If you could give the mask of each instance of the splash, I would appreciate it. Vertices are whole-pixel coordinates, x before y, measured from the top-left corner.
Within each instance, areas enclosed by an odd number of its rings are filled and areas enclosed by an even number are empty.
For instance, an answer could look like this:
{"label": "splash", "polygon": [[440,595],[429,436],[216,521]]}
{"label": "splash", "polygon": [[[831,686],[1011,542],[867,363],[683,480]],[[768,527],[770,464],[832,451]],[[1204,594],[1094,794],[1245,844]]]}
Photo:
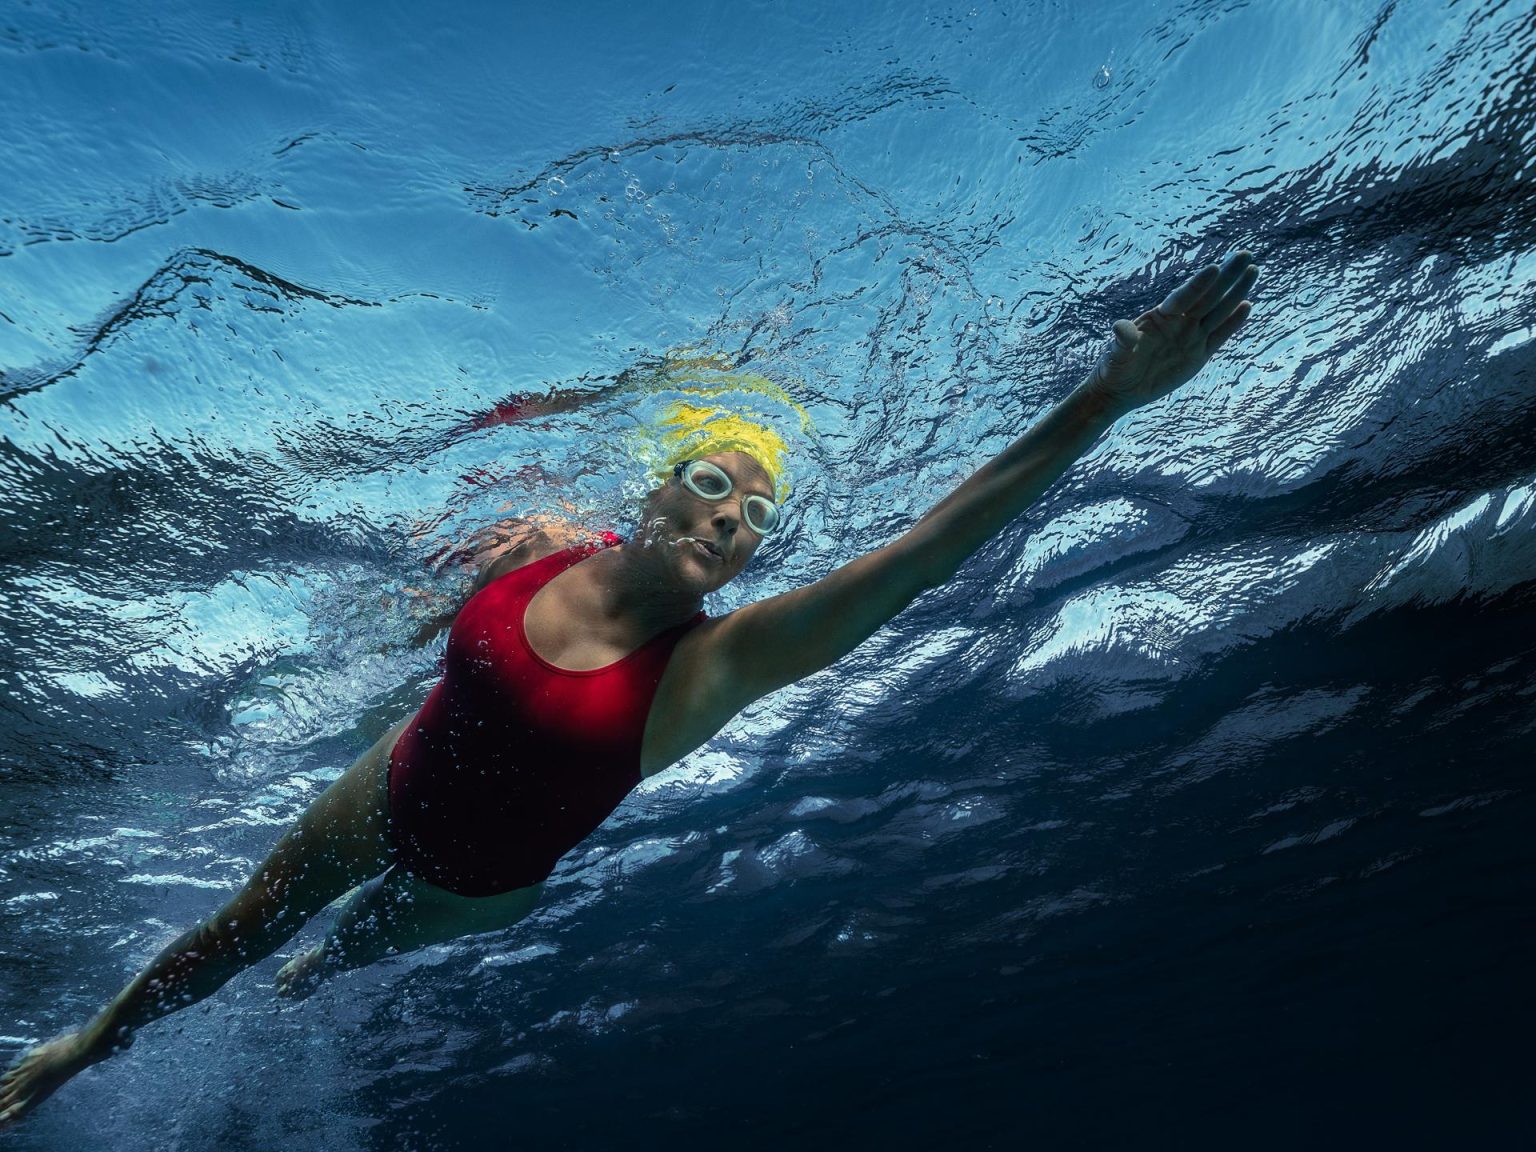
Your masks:
{"label": "splash", "polygon": [[641,535],[641,546],[647,549],[652,547],[665,529],[667,522],[666,517],[656,517],[647,523],[644,531]]}

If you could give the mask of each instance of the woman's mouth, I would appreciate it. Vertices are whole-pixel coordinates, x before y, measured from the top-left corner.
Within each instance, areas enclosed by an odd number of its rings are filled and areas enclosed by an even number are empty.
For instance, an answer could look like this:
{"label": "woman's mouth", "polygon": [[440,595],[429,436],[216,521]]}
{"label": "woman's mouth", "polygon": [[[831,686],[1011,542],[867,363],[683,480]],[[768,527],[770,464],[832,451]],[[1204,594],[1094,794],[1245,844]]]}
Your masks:
{"label": "woman's mouth", "polygon": [[690,544],[697,552],[710,559],[717,562],[723,562],[723,554],[713,545],[697,537],[683,537],[678,540],[678,545]]}

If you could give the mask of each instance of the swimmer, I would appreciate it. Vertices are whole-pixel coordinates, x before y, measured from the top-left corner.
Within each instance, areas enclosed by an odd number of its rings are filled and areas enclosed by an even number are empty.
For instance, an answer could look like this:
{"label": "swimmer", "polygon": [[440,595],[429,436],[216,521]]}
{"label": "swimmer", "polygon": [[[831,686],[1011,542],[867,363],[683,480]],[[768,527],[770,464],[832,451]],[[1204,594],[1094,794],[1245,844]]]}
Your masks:
{"label": "swimmer", "polygon": [[17,1120],[81,1070],[128,1046],[146,1024],[206,998],[237,974],[273,953],[329,903],[348,896],[323,941],[285,964],[275,977],[279,993],[301,997],[331,974],[464,935],[505,929],[530,913],[554,864],[597,826],[635,784],[699,748],[752,701],[837,662],[925,591],[947,582],[976,550],[1017,518],[1120,417],[1189,381],[1248,317],[1257,268],[1245,251],[1195,274],[1139,319],[1115,322],[1112,343],[1088,377],[1040,421],[933,507],[907,533],[807,586],[707,619],[701,599],[736,577],[780,524],[781,461],[773,450],[744,451],[745,433],[702,443],[647,494],[635,538],[585,540],[552,524],[531,526],[489,559],[450,631],[443,677],[416,714],[394,727],[309,805],[242,889],[210,918],[173,941],[84,1027],[29,1050],[0,1081],[0,1127]]}

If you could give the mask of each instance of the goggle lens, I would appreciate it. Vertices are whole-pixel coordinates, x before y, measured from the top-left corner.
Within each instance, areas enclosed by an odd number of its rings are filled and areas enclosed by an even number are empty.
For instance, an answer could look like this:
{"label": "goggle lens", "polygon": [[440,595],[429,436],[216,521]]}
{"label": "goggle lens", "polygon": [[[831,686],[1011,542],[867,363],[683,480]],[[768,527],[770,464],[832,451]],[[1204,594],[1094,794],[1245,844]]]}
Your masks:
{"label": "goggle lens", "polygon": [[781,513],[778,507],[766,498],[756,495],[747,496],[743,510],[744,518],[749,526],[760,536],[766,536],[774,532],[779,525]]}
{"label": "goggle lens", "polygon": [[685,483],[696,494],[706,499],[713,500],[723,499],[729,495],[733,486],[729,477],[723,471],[704,461],[695,461],[689,463],[684,473]]}
{"label": "goggle lens", "polygon": [[[690,492],[704,500],[717,501],[728,497],[733,489],[732,481],[724,471],[708,461],[696,460],[683,462],[676,466],[674,472]],[[742,502],[742,514],[747,525],[760,536],[767,536],[778,528],[782,516],[777,505],[763,496],[751,493]]]}

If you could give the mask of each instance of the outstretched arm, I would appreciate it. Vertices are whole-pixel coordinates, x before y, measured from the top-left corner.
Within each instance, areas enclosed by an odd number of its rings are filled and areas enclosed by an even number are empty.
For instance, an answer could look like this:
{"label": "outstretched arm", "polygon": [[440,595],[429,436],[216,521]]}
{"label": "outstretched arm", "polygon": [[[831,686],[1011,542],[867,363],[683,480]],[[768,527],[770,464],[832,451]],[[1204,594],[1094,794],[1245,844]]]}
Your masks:
{"label": "outstretched arm", "polygon": [[544,394],[516,393],[507,397],[489,409],[471,416],[454,431],[459,433],[482,430],[488,428],[567,413],[613,395],[622,390],[623,380],[602,388],[585,391],[551,389]]}
{"label": "outstretched arm", "polygon": [[949,580],[968,557],[1022,513],[1120,417],[1165,395],[1194,376],[1249,315],[1247,296],[1259,273],[1248,252],[1238,252],[1221,265],[1203,268],[1136,321],[1116,321],[1113,344],[1086,380],[1033,427],[931,509],[902,537],[841,567],[815,584],[744,607],[722,619],[712,640],[710,657],[722,662],[736,710],[756,698],[832,664],[845,655],[925,591]]}

